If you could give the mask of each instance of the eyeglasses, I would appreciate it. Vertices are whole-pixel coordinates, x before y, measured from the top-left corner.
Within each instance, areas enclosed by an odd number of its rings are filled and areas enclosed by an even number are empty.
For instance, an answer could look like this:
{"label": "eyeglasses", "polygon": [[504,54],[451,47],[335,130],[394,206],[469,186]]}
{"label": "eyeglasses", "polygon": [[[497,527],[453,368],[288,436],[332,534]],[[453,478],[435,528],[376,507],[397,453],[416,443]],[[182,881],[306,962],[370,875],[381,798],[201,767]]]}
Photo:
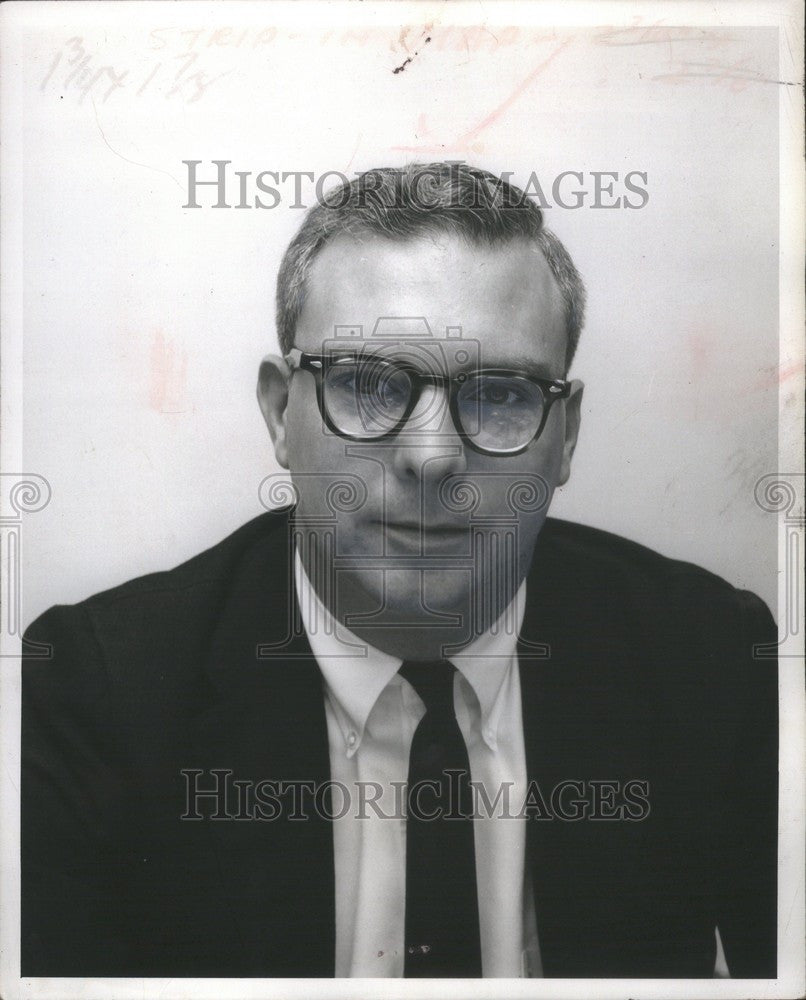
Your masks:
{"label": "eyeglasses", "polygon": [[[472,449],[487,455],[516,455],[526,450],[544,429],[550,409],[555,400],[570,396],[571,383],[564,380],[539,378],[525,372],[502,369],[485,369],[459,373],[451,376],[423,371],[404,361],[369,353],[347,351],[324,355],[307,354],[295,348],[285,358],[292,367],[314,374],[319,409],[326,426],[337,435],[354,441],[378,441],[398,434],[413,414],[426,383],[448,386],[450,411],[457,433]],[[415,432],[434,416],[431,407],[406,429]]]}

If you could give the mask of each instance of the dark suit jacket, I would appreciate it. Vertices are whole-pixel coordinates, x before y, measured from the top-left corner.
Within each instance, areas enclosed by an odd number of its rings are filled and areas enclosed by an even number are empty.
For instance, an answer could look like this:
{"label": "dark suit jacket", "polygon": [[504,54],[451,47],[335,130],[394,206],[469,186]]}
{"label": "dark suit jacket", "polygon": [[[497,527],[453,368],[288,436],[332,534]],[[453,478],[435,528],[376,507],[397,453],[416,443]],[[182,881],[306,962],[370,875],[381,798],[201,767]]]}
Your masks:
{"label": "dark suit jacket", "polygon": [[[134,580],[73,606],[54,606],[30,626],[24,643],[22,747],[22,974],[26,976],[332,976],[334,972],[334,866],[331,822],[326,818],[258,820],[184,819],[187,769],[227,769],[239,780],[286,779],[326,782],[330,774],[322,678],[299,623],[290,575],[287,512],[263,514],[214,547],[173,570]],[[753,643],[775,643],[775,624],[762,601],[699,569],[598,530],[550,519],[539,537],[519,648],[528,775],[547,793],[561,780],[647,780],[650,814],[640,822],[529,820],[527,847],[545,975],[556,977],[709,977],[713,972],[717,924],[733,977],[776,976],[777,661],[752,656]]]}

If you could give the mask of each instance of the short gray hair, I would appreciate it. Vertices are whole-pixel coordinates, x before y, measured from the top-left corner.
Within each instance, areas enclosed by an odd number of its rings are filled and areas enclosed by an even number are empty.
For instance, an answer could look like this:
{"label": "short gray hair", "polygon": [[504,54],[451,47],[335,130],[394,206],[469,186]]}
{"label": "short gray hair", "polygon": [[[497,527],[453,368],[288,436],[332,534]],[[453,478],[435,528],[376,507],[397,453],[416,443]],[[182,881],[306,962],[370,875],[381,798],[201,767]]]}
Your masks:
{"label": "short gray hair", "polygon": [[558,285],[564,304],[567,337],[566,352],[566,373],[572,362],[584,321],[585,291],[583,282],[562,242],[543,225],[543,212],[521,189],[488,172],[457,161],[374,168],[328,191],[308,213],[283,258],[277,280],[276,303],[277,334],[283,355],[293,348],[297,324],[304,300],[306,283],[313,261],[324,245],[339,235],[376,234],[400,241],[427,234],[441,233],[461,236],[477,244],[494,245],[527,238],[540,249]]}

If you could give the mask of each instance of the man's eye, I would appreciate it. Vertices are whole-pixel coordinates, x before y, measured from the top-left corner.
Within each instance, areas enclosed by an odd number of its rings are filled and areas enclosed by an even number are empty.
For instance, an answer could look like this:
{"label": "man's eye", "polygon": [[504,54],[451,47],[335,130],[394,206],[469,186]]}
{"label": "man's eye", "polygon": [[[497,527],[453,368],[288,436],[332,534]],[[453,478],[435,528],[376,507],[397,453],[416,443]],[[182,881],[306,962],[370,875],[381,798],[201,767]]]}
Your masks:
{"label": "man's eye", "polygon": [[409,397],[410,383],[407,377],[390,366],[373,363],[361,365],[348,364],[332,366],[328,374],[327,385],[331,395],[349,396],[360,405],[371,409],[401,407],[406,405]]}
{"label": "man's eye", "polygon": [[482,405],[495,406],[512,406],[527,402],[527,395],[521,388],[512,383],[493,381],[488,380],[478,384],[472,398],[474,402]]}
{"label": "man's eye", "polygon": [[515,393],[508,387],[499,385],[485,386],[484,393],[484,401],[496,405],[500,405],[513,402],[517,397]]}
{"label": "man's eye", "polygon": [[411,385],[410,380],[406,374],[390,365],[373,363],[359,369],[357,391],[363,399],[371,401],[375,405],[385,407],[398,407],[406,404],[409,397]]}
{"label": "man's eye", "polygon": [[356,389],[356,368],[353,366],[333,367],[328,374],[327,385],[333,390],[344,392],[354,392]]}

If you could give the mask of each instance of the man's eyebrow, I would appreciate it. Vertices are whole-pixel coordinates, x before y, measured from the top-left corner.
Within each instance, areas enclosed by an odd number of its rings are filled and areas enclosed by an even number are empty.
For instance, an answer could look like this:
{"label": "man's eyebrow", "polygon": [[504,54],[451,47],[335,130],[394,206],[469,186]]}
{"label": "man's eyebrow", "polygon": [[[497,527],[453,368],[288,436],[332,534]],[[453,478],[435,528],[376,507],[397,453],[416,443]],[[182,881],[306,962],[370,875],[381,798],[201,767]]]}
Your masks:
{"label": "man's eyebrow", "polygon": [[[531,355],[517,355],[502,361],[492,358],[482,357],[477,369],[497,369],[523,372],[532,377],[551,381],[565,377],[555,372],[554,367],[546,363],[535,360]],[[346,345],[342,348],[332,348],[329,353],[330,359],[355,357],[372,362],[387,360],[395,361],[395,354],[384,354],[382,350],[375,349],[374,345],[359,344],[357,345]]]}
{"label": "man's eyebrow", "polygon": [[509,357],[505,363],[499,363],[492,359],[483,358],[480,368],[498,368],[522,371],[535,378],[550,380],[562,378],[562,374],[557,374],[553,366],[536,360],[532,357],[527,355],[520,355],[513,357]]}

